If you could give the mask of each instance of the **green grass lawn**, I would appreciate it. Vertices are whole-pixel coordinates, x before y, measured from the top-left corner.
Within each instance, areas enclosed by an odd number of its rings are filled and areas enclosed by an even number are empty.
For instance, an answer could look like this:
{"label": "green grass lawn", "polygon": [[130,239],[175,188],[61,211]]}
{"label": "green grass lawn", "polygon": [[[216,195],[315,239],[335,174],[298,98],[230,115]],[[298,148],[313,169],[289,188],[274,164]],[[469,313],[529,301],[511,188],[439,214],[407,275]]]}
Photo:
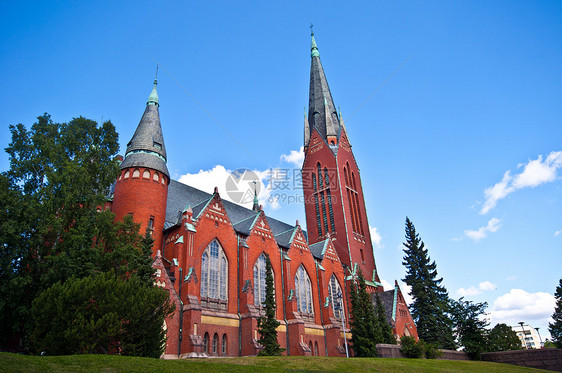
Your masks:
{"label": "green grass lawn", "polygon": [[0,372],[23,372],[27,373],[51,371],[58,372],[166,372],[174,373],[189,372],[281,372],[289,371],[298,372],[408,372],[525,372],[547,372],[544,370],[526,368],[509,365],[484,362],[410,359],[356,358],[349,359],[341,358],[311,357],[257,357],[173,360],[163,360],[146,358],[100,355],[48,356],[27,356],[8,353],[0,353]]}

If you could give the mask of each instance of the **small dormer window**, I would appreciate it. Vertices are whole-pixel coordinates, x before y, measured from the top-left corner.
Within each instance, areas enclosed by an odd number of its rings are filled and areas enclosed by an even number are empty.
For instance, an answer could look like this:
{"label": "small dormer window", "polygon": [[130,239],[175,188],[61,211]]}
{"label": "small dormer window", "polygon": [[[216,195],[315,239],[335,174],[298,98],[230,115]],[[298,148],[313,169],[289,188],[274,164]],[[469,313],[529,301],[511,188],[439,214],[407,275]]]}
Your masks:
{"label": "small dormer window", "polygon": [[160,150],[162,150],[162,144],[159,143],[155,141],[154,140],[153,145],[154,147]]}

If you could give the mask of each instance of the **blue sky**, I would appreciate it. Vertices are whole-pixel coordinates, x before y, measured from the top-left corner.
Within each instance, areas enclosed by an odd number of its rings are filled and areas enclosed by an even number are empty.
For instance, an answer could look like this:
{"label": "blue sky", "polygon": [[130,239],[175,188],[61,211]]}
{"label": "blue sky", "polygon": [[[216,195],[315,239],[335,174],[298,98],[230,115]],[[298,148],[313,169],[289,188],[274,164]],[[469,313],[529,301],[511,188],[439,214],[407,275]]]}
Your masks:
{"label": "blue sky", "polygon": [[[171,175],[211,190],[213,185],[223,188],[227,170],[250,168],[265,176],[270,169],[298,169],[298,153],[303,141],[303,109],[307,106],[310,62],[309,24],[313,23],[321,58],[336,105],[340,107],[361,172],[368,217],[376,243],[375,256],[380,275],[388,284],[403,277],[401,243],[404,239],[404,219],[409,215],[425,242],[452,297],[488,302],[491,321],[512,324],[523,321],[539,328],[543,338],[548,335],[546,325],[554,306],[553,293],[562,273],[562,152],[562,3],[554,1],[388,2],[373,1],[199,2],[2,2],[0,78],[3,86],[0,138],[3,148],[9,143],[8,124],[30,124],[45,111],[61,122],[80,115],[96,120],[110,120],[116,125],[122,146],[130,139],[141,116],[154,79],[155,59],[161,63],[159,77],[160,110]],[[269,215],[289,222],[304,221],[304,207],[298,203],[269,203],[274,192],[265,178],[261,198]],[[0,171],[8,168],[8,158],[0,154]],[[288,194],[299,197],[298,188]]]}

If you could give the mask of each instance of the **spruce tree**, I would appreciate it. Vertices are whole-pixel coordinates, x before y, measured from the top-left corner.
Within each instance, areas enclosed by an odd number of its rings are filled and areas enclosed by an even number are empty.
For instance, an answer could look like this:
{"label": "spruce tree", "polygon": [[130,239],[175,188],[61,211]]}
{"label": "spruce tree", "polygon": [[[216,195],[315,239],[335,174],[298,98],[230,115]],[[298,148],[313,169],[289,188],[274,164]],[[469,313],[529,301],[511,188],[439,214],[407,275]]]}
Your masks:
{"label": "spruce tree", "polygon": [[387,322],[385,309],[377,292],[375,296],[376,306],[376,313],[377,321],[380,326],[382,337],[381,343],[392,344],[396,344],[396,340],[393,334],[391,325]]}
{"label": "spruce tree", "polygon": [[359,271],[357,283],[351,282],[351,302],[352,304],[351,317],[352,347],[357,357],[376,357],[377,353],[376,344],[383,342],[382,333],[380,325],[377,321],[372,301],[367,289],[363,275],[361,271]]}
{"label": "spruce tree", "polygon": [[552,341],[556,346],[558,348],[562,348],[562,277],[556,289],[555,296],[556,303],[555,310],[552,316],[553,323],[549,323],[548,328],[552,337]]}
{"label": "spruce tree", "polygon": [[414,300],[410,307],[411,313],[416,324],[419,338],[428,343],[436,344],[438,348],[452,349],[456,348],[453,334],[451,321],[448,315],[449,311],[449,299],[447,290],[441,284],[443,279],[437,277],[436,263],[431,261],[424,243],[416,232],[414,225],[407,216],[405,225],[406,239],[404,251],[403,264],[406,268],[406,275],[403,281],[412,288],[410,294]]}
{"label": "spruce tree", "polygon": [[258,321],[258,331],[260,334],[259,342],[264,348],[259,352],[258,356],[279,356],[285,350],[279,346],[277,339],[277,328],[280,324],[276,317],[276,306],[274,294],[274,284],[271,264],[269,255],[266,253],[266,293],[264,305],[265,311],[265,316],[261,316]]}

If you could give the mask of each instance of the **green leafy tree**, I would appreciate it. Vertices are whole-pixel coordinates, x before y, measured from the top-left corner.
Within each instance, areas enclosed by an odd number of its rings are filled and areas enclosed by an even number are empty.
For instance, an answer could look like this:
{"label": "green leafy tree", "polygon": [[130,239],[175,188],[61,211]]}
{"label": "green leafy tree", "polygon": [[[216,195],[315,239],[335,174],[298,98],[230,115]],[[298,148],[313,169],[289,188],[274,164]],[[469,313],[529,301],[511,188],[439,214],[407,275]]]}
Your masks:
{"label": "green leafy tree", "polygon": [[411,314],[416,324],[419,338],[424,340],[424,342],[436,344],[439,348],[452,349],[456,347],[452,329],[452,323],[449,317],[449,298],[447,290],[441,284],[443,279],[438,277],[436,263],[431,261],[424,243],[416,232],[414,225],[407,216],[405,226],[406,238],[403,261],[406,271],[406,275],[403,281],[412,288],[410,294],[414,300],[410,307]]}
{"label": "green leafy tree", "polygon": [[56,123],[45,113],[29,130],[21,124],[10,126],[12,138],[6,150],[10,159],[10,169],[0,175],[0,245],[1,253],[0,266],[0,348],[27,350],[29,343],[29,336],[37,324],[31,314],[32,304],[38,295],[57,283],[93,276],[101,272],[111,272],[123,281],[135,274],[145,288],[152,287],[152,259],[150,255],[151,237],[142,237],[138,232],[140,227],[129,217],[116,223],[114,214],[100,209],[106,201],[109,189],[118,174],[118,164],[113,160],[119,148],[117,134],[111,122],[98,123],[81,117],[66,123]]}
{"label": "green leafy tree", "polygon": [[351,317],[352,347],[357,357],[376,357],[377,353],[376,344],[383,342],[382,332],[376,316],[371,298],[368,292],[362,272],[360,270],[358,274],[357,284],[354,282],[351,283],[351,306],[352,304]]}
{"label": "green leafy tree", "polygon": [[279,346],[277,338],[277,328],[280,324],[276,317],[276,306],[274,294],[274,282],[271,262],[268,254],[266,254],[266,292],[264,305],[265,311],[265,316],[261,316],[258,321],[258,331],[260,335],[259,343],[264,347],[259,353],[259,356],[279,356],[285,350]]}
{"label": "green leafy tree", "polygon": [[552,316],[553,322],[548,324],[548,328],[550,332],[552,338],[552,342],[556,345],[557,348],[562,348],[562,278],[561,278],[555,292],[555,297],[556,303],[555,310]]}
{"label": "green leafy tree", "polygon": [[165,343],[165,332],[162,327],[164,320],[173,310],[167,292],[157,287],[147,287],[136,275],[123,279],[110,272],[93,274],[81,279],[73,278],[63,282],[57,282],[38,296],[33,303],[32,312],[34,326],[31,338],[33,349],[37,352],[43,352],[54,355],[67,354],[118,353],[124,355],[153,357],[158,358],[162,354]]}
{"label": "green leafy tree", "polygon": [[396,344],[396,339],[393,334],[391,325],[387,322],[385,309],[381,301],[380,297],[377,292],[377,294],[375,294],[376,314],[377,323],[380,327],[382,339],[380,343],[392,344]]}
{"label": "green leafy tree", "polygon": [[453,321],[455,332],[460,343],[471,358],[480,360],[481,353],[487,351],[487,330],[488,322],[484,317],[487,306],[487,302],[479,303],[475,303],[471,301],[465,301],[462,296],[458,301],[451,300],[451,313],[453,317]]}
{"label": "green leafy tree", "polygon": [[491,352],[500,351],[504,351],[517,350],[522,349],[521,342],[516,333],[511,327],[504,323],[497,323],[488,334],[488,346],[487,350]]}

